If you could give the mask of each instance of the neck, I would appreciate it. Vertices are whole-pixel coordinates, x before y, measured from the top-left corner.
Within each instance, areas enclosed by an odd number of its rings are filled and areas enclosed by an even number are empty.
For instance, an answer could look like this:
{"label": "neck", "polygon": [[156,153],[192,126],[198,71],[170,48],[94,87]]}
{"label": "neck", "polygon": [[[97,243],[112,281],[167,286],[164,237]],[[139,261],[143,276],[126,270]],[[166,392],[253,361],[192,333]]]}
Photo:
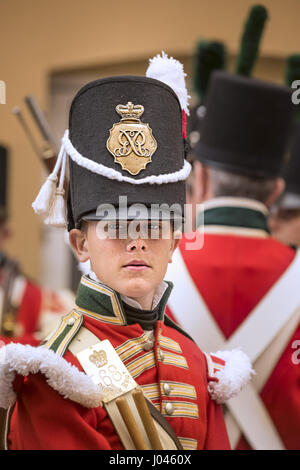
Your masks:
{"label": "neck", "polygon": [[[120,294],[122,299],[128,304],[135,308],[139,308],[143,310],[151,310],[157,306],[166,290],[167,290],[168,286],[166,282],[162,281],[157,287],[156,289],[152,290],[148,293],[140,297],[130,297],[124,294]],[[94,280],[102,283],[102,282],[93,271],[89,271],[89,277]]]}
{"label": "neck", "polygon": [[138,303],[142,310],[151,310],[152,308],[154,297],[154,291],[153,291],[141,297],[129,297],[133,300]]}

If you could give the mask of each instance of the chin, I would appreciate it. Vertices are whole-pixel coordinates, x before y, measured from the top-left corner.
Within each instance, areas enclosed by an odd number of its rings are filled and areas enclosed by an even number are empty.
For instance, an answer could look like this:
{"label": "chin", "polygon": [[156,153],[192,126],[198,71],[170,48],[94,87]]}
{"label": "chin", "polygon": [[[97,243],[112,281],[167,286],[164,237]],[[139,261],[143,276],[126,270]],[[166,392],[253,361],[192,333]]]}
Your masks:
{"label": "chin", "polygon": [[120,292],[128,297],[136,298],[134,297],[141,297],[147,294],[152,290],[156,288],[148,281],[142,278],[135,278],[125,281],[122,286],[122,292]]}

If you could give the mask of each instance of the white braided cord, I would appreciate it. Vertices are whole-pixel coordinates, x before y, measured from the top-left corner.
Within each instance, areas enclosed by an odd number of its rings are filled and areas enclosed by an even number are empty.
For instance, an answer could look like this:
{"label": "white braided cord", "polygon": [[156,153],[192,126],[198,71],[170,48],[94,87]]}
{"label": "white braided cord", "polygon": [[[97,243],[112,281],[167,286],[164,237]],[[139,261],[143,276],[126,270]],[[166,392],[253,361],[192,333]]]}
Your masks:
{"label": "white braided cord", "polygon": [[191,164],[184,159],[184,165],[180,170],[173,173],[147,176],[146,178],[136,179],[130,177],[124,176],[119,172],[102,164],[95,162],[81,155],[74,147],[69,138],[69,132],[67,128],[62,139],[62,143],[66,152],[76,164],[94,173],[111,179],[136,185],[145,184],[158,184],[173,183],[184,180],[187,178],[191,170]]}

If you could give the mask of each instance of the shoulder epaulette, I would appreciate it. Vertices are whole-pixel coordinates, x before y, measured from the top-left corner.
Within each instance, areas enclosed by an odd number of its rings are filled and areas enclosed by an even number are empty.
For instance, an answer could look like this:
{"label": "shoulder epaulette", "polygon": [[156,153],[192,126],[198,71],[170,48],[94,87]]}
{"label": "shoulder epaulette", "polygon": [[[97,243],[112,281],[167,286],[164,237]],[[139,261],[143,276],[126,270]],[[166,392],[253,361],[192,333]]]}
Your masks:
{"label": "shoulder epaulette", "polygon": [[78,332],[82,325],[83,321],[83,315],[75,310],[73,310],[63,317],[59,326],[41,343],[40,347],[52,350],[53,351],[60,356],[63,356],[70,343]]}

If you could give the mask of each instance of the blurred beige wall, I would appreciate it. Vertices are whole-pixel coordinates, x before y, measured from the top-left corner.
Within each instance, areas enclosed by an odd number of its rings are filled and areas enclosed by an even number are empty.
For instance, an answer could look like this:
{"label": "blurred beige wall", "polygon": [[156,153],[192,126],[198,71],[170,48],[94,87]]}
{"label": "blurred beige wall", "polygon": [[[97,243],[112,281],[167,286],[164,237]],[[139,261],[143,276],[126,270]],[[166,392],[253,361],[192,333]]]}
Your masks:
{"label": "blurred beige wall", "polygon": [[[92,0],[0,0],[0,79],[6,82],[6,104],[0,104],[0,143],[9,146],[11,160],[10,201],[12,224],[15,234],[8,247],[9,253],[18,258],[28,274],[38,279],[39,269],[40,221],[31,208],[31,204],[40,187],[41,167],[11,109],[16,105],[22,105],[25,94],[34,94],[45,110],[50,108],[50,84],[53,76],[67,71],[103,67],[109,70],[119,63],[140,63],[150,57],[163,49],[171,55],[187,58],[192,55],[195,42],[199,37],[224,40],[232,57],[239,47],[240,32],[249,8],[256,2],[245,0],[153,0],[148,2],[135,0],[127,2],[119,0],[112,1]],[[261,52],[262,58],[253,74],[259,77],[279,81],[286,56],[300,50],[300,0],[267,0],[262,3],[269,9],[270,17],[263,40]]]}

